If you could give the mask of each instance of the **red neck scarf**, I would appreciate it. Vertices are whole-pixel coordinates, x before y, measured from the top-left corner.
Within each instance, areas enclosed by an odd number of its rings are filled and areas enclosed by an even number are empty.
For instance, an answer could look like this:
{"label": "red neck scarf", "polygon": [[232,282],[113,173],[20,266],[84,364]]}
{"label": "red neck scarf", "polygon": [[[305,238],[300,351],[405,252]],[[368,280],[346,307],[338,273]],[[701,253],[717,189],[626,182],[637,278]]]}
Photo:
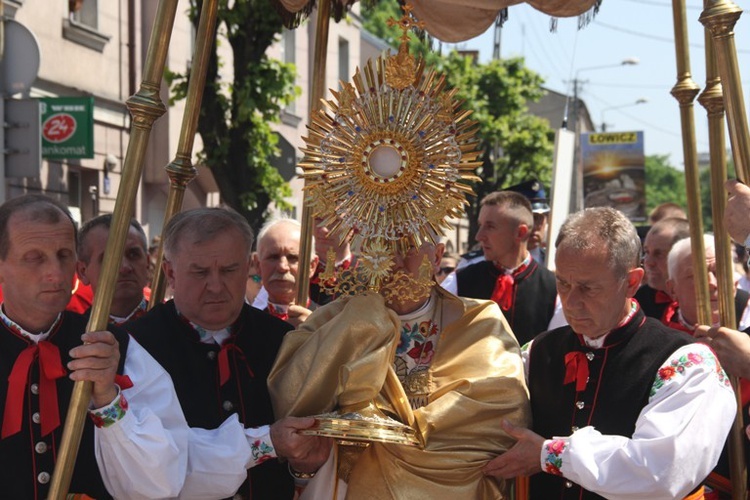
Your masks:
{"label": "red neck scarf", "polygon": [[56,379],[66,376],[66,372],[62,365],[58,347],[47,341],[43,340],[36,343],[32,343],[17,357],[8,380],[9,385],[6,404],[4,412],[1,438],[4,439],[21,431],[24,408],[24,398],[27,388],[29,372],[34,361],[38,356],[40,381],[39,388],[41,425],[42,436],[48,435],[60,425],[60,420],[57,393]]}
{"label": "red neck scarf", "polygon": [[589,368],[586,353],[579,351],[574,351],[566,354],[564,358],[565,366],[565,370],[564,385],[574,382],[576,383],[576,392],[584,391],[589,377]]}
{"label": "red neck scarf", "polygon": [[665,292],[661,290],[657,290],[654,298],[654,302],[657,304],[662,304],[666,303],[669,304],[673,303],[673,299],[670,296],[670,295]]}
{"label": "red neck scarf", "polygon": [[267,312],[273,316],[286,321],[288,320],[288,306],[283,306],[275,304],[268,302],[267,308]]}
{"label": "red neck scarf", "polygon": [[510,270],[500,269],[501,273],[497,279],[492,294],[490,298],[499,305],[503,311],[508,311],[513,307],[515,278],[529,267],[531,260],[530,254],[519,267],[511,271]]}
{"label": "red neck scarf", "polygon": [[693,336],[694,332],[692,328],[687,326],[680,320],[679,307],[677,302],[673,300],[665,309],[662,315],[661,322],[670,328],[685,332]]}
{"label": "red neck scarf", "polygon": [[[564,385],[575,382],[576,386],[576,392],[584,391],[589,378],[589,361],[593,359],[595,355],[591,352],[573,351],[566,354],[564,358],[565,368]],[[635,300],[631,300],[630,310],[626,316],[620,321],[616,328],[620,328],[624,326],[632,320],[639,308],[639,306]]]}

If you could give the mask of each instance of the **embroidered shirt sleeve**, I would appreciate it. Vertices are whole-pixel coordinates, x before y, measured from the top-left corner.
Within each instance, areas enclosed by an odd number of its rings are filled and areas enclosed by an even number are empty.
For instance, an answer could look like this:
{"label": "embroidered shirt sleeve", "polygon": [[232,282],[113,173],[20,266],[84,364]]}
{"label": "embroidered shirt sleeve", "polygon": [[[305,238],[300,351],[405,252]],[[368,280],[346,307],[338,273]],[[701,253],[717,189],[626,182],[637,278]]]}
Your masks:
{"label": "embroidered shirt sleeve", "polygon": [[270,459],[277,457],[275,448],[270,437],[270,426],[262,426],[255,428],[246,428],[245,432],[251,451],[251,459],[254,465],[258,465]]}
{"label": "embroidered shirt sleeve", "polygon": [[681,383],[686,377],[693,376],[697,372],[706,372],[711,374],[720,385],[731,389],[731,385],[728,376],[720,365],[712,351],[701,344],[696,343],[676,351],[659,369],[650,391],[650,398],[654,397],[658,392],[672,385]]}
{"label": "embroidered shirt sleeve", "polygon": [[100,428],[104,427],[108,427],[114,424],[123,418],[127,412],[128,408],[128,402],[117,385],[118,393],[114,400],[109,404],[103,407],[89,410],[89,415],[95,426]]}
{"label": "embroidered shirt sleeve", "polygon": [[556,438],[549,440],[545,440],[542,447],[542,454],[541,458],[542,464],[542,469],[547,473],[559,476],[563,476],[561,470],[565,460],[566,452],[570,446],[567,438]]}

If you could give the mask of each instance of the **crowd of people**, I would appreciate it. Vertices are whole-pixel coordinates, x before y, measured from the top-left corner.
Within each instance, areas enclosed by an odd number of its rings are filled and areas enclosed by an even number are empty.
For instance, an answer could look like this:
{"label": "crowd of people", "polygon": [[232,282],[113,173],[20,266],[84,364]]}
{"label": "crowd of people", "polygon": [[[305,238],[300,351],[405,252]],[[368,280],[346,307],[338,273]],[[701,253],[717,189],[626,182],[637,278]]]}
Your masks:
{"label": "crowd of people", "polygon": [[[65,205],[36,193],[12,199],[0,206],[0,409],[0,484],[7,498],[46,498],[75,381],[92,381],[92,395],[69,492],[94,498],[504,498],[520,494],[527,477],[529,498],[719,498],[713,478],[728,476],[725,442],[738,408],[728,374],[750,380],[750,294],[735,291],[736,330],[719,325],[714,239],[704,238],[713,324],[699,325],[688,219],[672,205],[654,212],[642,244],[636,228],[622,213],[610,208],[592,208],[570,215],[555,238],[554,272],[545,264],[547,201],[538,181],[489,194],[481,201],[473,262],[446,255],[444,243],[428,243],[395,252],[387,278],[418,279],[426,264],[433,279],[425,294],[384,297],[375,290],[349,296],[331,285],[334,276],[361,265],[348,243],[334,240],[318,219],[309,269],[299,269],[302,226],[292,218],[270,221],[255,235],[244,218],[225,207],[193,209],[175,215],[162,231],[163,269],[170,296],[149,306],[153,250],[140,223],[131,219],[105,331],[86,332],[91,296],[98,293],[112,215],[99,216],[77,227]],[[418,445],[376,441],[354,448],[317,432],[315,415],[359,412],[368,403],[414,431]],[[725,222],[734,242],[750,247],[750,187],[730,180]],[[309,302],[296,304],[301,273],[309,277]],[[738,389],[746,416],[750,395],[744,381]]]}

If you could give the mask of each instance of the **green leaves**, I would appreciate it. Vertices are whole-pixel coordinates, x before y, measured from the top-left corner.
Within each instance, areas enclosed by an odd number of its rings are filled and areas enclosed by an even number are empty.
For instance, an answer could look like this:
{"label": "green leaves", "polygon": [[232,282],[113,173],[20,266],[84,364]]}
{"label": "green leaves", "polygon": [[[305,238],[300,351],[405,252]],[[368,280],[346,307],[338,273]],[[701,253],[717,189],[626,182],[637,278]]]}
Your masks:
{"label": "green leaves", "polygon": [[[219,187],[222,201],[244,215],[254,229],[258,230],[266,218],[269,204],[273,202],[282,209],[289,208],[285,198],[291,195],[290,188],[270,162],[271,157],[279,155],[278,138],[271,124],[279,122],[282,109],[302,93],[295,84],[296,70],[293,64],[287,64],[268,58],[266,52],[282,31],[281,19],[268,0],[221,0],[219,4],[217,32],[202,102],[198,129],[204,148],[197,155],[199,160],[210,168]],[[188,75],[167,70],[164,76],[171,88],[170,105],[186,97]],[[189,12],[194,25],[197,26],[202,0],[191,0]],[[226,81],[226,68],[232,68],[231,81]],[[227,60],[220,59],[217,47],[227,56]]]}

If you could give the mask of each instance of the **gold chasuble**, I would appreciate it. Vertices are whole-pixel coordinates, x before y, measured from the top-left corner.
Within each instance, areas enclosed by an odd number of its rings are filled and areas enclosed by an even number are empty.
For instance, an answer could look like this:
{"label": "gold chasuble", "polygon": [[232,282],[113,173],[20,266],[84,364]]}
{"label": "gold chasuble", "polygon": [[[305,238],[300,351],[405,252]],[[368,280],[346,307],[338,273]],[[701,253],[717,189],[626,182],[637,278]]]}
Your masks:
{"label": "gold chasuble", "polygon": [[316,310],[298,330],[287,334],[268,381],[270,391],[277,417],[315,415],[373,400],[385,411],[414,426],[422,447],[372,442],[352,464],[347,486],[337,481],[331,459],[312,480],[308,488],[316,491],[315,498],[341,498],[364,499],[502,499],[505,485],[483,475],[481,469],[491,459],[510,448],[514,441],[501,430],[500,423],[503,418],[524,427],[530,423],[529,402],[518,344],[496,304],[490,301],[458,298],[435,286],[431,294],[442,329],[425,377],[427,404],[414,410],[392,400],[408,401],[402,387],[384,388],[387,370],[391,370],[401,335],[401,322],[395,312],[387,308],[382,297],[374,293],[342,298]]}

